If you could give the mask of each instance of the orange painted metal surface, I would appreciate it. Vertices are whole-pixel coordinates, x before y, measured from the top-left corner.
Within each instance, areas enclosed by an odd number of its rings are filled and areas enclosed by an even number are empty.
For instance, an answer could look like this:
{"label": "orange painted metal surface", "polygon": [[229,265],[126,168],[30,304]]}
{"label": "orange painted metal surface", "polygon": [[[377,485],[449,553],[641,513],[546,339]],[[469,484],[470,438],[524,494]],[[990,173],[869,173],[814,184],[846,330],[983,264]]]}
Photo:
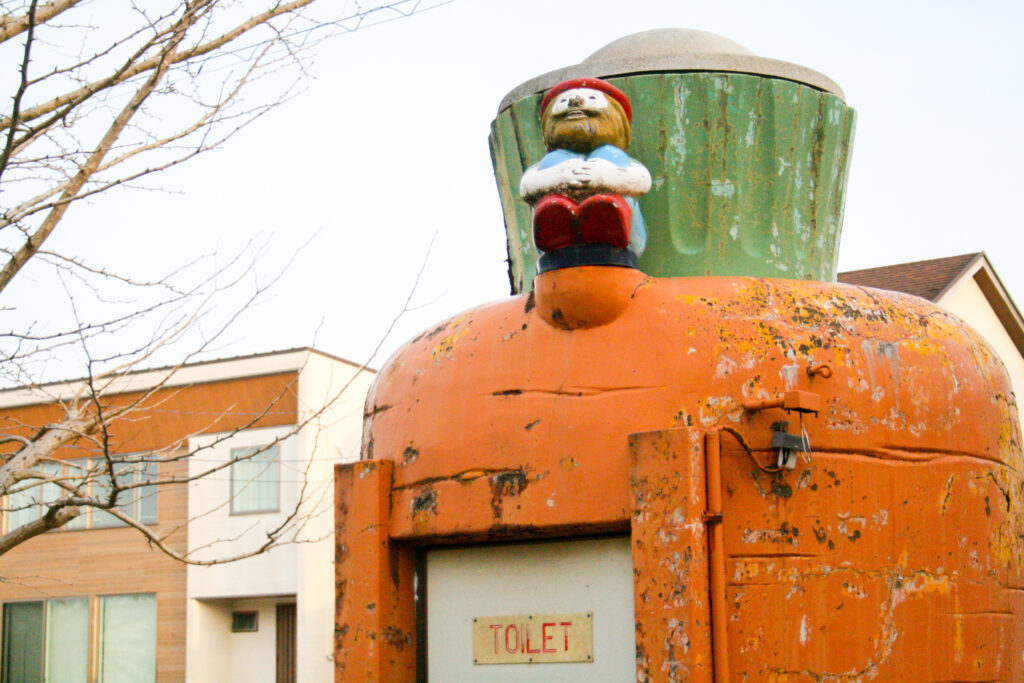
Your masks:
{"label": "orange painted metal surface", "polygon": [[638,670],[650,680],[686,680],[694,683],[715,682],[712,653],[709,561],[703,550],[708,541],[705,515],[708,505],[704,484],[704,435],[700,429],[684,428],[633,435],[630,439],[632,507],[631,540],[634,565],[644,569],[634,575],[634,602]]}
{"label": "orange painted metal surface", "polygon": [[[534,294],[472,309],[415,338],[383,367],[367,403],[363,458],[393,464],[387,513],[356,512],[354,484],[338,491],[342,538],[375,537],[379,545],[404,549],[445,543],[630,532],[633,540],[639,680],[713,680],[704,664],[724,639],[732,681],[1024,680],[1023,469],[1016,404],[1000,361],[978,335],[937,307],[916,297],[828,283],[735,278],[651,278],[625,268],[578,268],[544,273]],[[715,638],[705,615],[714,601],[707,546],[708,499],[702,436],[725,427],[736,432],[720,434],[722,536],[726,633]],[[349,634],[337,653],[340,668],[371,657],[371,644],[349,637],[379,620],[349,583],[368,569],[340,557],[339,631]],[[811,454],[799,454],[796,470],[773,472],[772,423],[786,419],[810,439]],[[675,600],[681,583],[665,558],[691,552],[686,599]],[[785,397],[792,391],[808,392],[797,403],[806,408],[821,400],[819,413],[786,412]],[[365,581],[387,584],[389,573]],[[665,632],[671,622],[686,633]]]}
{"label": "orange painted metal surface", "polygon": [[337,465],[335,476],[336,523],[337,627],[335,634],[336,651],[345,655],[335,659],[337,680],[380,683],[415,679],[415,610],[413,584],[414,567],[412,553],[408,548],[396,547],[388,536],[392,474],[392,463],[387,461]]}

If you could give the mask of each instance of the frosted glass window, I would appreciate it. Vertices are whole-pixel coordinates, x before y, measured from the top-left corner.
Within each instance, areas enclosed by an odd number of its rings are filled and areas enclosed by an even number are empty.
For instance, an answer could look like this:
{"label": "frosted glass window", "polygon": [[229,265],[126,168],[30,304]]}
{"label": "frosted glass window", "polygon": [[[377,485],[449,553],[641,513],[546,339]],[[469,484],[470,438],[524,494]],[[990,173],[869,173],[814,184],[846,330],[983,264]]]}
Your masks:
{"label": "frosted glass window", "polygon": [[[118,510],[130,518],[146,523],[153,523],[157,521],[157,486],[147,485],[121,491],[118,495]],[[153,462],[134,462],[115,465],[116,480],[120,486],[128,486],[157,479],[158,464]],[[103,527],[122,526],[125,524],[104,509],[93,509],[91,527]],[[111,484],[109,475],[100,474],[95,476],[92,483],[92,495],[102,500],[109,492]],[[106,465],[101,461],[96,461],[94,469],[102,472]]]}
{"label": "frosted glass window", "polygon": [[[158,522],[158,486],[145,484],[158,478],[158,462],[139,462],[116,465],[117,478],[120,485],[125,486],[136,484],[143,485],[120,492],[118,496],[118,509],[127,516],[149,524]],[[106,463],[100,459],[79,459],[58,463],[44,463],[37,468],[52,477],[63,477],[66,482],[83,490],[84,494],[103,500],[109,493],[111,484],[109,475],[105,474]],[[53,502],[68,494],[57,483],[47,483],[21,492],[8,495],[5,507],[6,530],[10,531],[39,518],[45,509],[45,505]],[[83,508],[82,513],[67,524],[65,529],[75,529],[113,527],[125,525],[120,520],[105,510],[94,508]]]}
{"label": "frosted glass window", "polygon": [[[135,490],[135,498],[136,508],[134,512],[135,518],[144,523],[155,523],[157,519],[157,485],[146,485]],[[158,475],[158,465],[154,461],[141,464],[137,475],[139,483],[156,480]]]}
{"label": "frosted glass window", "polygon": [[35,488],[7,495],[6,531],[10,532],[40,517],[39,507],[35,503]]}
{"label": "frosted glass window", "polygon": [[[60,496],[60,489],[54,482],[32,486],[25,490],[11,494],[7,498],[7,523],[6,530],[10,532],[25,524],[39,519],[45,510],[45,505],[57,500]],[[41,463],[34,468],[51,477],[59,476],[62,466],[58,463]],[[19,486],[29,486],[39,480],[28,479],[18,483]]]}
{"label": "frosted glass window", "polygon": [[100,602],[99,683],[156,683],[156,605],[155,596],[151,594],[134,594],[132,595],[102,596]]}
{"label": "frosted glass window", "polygon": [[[98,460],[92,465],[95,472],[91,484],[91,494],[93,498],[105,503],[110,494],[112,485],[110,476],[105,462]],[[95,508],[91,509],[91,528],[125,526],[122,522],[106,510]],[[118,493],[118,502],[129,497],[127,493]]]}
{"label": "frosted glass window", "polygon": [[[85,459],[77,459],[64,462],[64,475],[67,479],[68,483],[74,486],[81,486],[83,477],[89,466],[89,461]],[[82,529],[86,528],[88,519],[88,508],[80,508],[81,514],[70,521],[65,527],[67,529]]]}
{"label": "frosted glass window", "polygon": [[[56,501],[61,497],[62,491],[59,485],[55,483],[47,483],[40,486],[38,497],[43,504],[47,505]],[[37,467],[48,477],[60,479],[62,472],[62,467],[60,463],[52,462],[54,463],[45,463]]]}
{"label": "frosted glass window", "polygon": [[46,634],[45,641],[46,683],[86,683],[88,672],[89,634],[89,603],[87,598],[71,598],[46,601]]}
{"label": "frosted glass window", "polygon": [[232,463],[231,470],[231,513],[236,514],[263,512],[275,512],[279,510],[280,484],[280,465],[279,448],[277,444],[267,447],[236,448],[231,450]]}

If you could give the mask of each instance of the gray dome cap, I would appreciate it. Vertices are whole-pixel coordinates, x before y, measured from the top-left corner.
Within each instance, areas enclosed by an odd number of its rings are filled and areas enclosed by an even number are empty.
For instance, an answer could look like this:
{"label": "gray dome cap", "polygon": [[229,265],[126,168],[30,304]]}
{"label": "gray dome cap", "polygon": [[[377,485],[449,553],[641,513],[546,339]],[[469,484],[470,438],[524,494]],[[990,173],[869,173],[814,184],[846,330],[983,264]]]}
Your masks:
{"label": "gray dome cap", "polygon": [[745,73],[799,82],[833,94],[846,101],[841,88],[827,76],[806,67],[778,60],[761,57],[735,42],[713,33],[698,30],[673,28],[644,31],[620,38],[594,52],[581,63],[549,72],[529,80],[510,91],[503,99],[499,108],[499,113],[521,99],[544,91],[559,83],[573,78],[586,77],[607,78],[639,73],[700,71]]}

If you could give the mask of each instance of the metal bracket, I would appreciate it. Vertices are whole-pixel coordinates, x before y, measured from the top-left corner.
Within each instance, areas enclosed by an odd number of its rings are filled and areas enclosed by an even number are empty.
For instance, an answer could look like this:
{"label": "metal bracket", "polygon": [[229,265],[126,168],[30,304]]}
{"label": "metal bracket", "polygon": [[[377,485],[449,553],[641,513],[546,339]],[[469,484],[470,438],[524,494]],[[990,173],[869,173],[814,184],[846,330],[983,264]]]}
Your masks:
{"label": "metal bracket", "polygon": [[722,512],[718,511],[705,511],[702,516],[704,523],[708,525],[721,524],[723,520]]}
{"label": "metal bracket", "polygon": [[779,421],[770,425],[773,431],[771,446],[778,454],[777,467],[793,470],[796,466],[796,452],[810,452],[809,440],[804,435],[796,435],[788,433],[789,421]]}

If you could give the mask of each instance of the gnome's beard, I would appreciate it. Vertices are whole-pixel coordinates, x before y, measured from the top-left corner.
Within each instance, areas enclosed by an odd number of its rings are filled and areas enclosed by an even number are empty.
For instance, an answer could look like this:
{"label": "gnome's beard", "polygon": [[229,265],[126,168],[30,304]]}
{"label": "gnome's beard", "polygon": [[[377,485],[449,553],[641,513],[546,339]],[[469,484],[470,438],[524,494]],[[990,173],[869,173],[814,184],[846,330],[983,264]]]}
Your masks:
{"label": "gnome's beard", "polygon": [[544,138],[548,149],[566,149],[582,154],[586,154],[605,144],[610,144],[624,150],[628,147],[630,128],[625,116],[611,109],[596,116],[590,114],[584,118],[567,118],[548,116],[543,117]]}

